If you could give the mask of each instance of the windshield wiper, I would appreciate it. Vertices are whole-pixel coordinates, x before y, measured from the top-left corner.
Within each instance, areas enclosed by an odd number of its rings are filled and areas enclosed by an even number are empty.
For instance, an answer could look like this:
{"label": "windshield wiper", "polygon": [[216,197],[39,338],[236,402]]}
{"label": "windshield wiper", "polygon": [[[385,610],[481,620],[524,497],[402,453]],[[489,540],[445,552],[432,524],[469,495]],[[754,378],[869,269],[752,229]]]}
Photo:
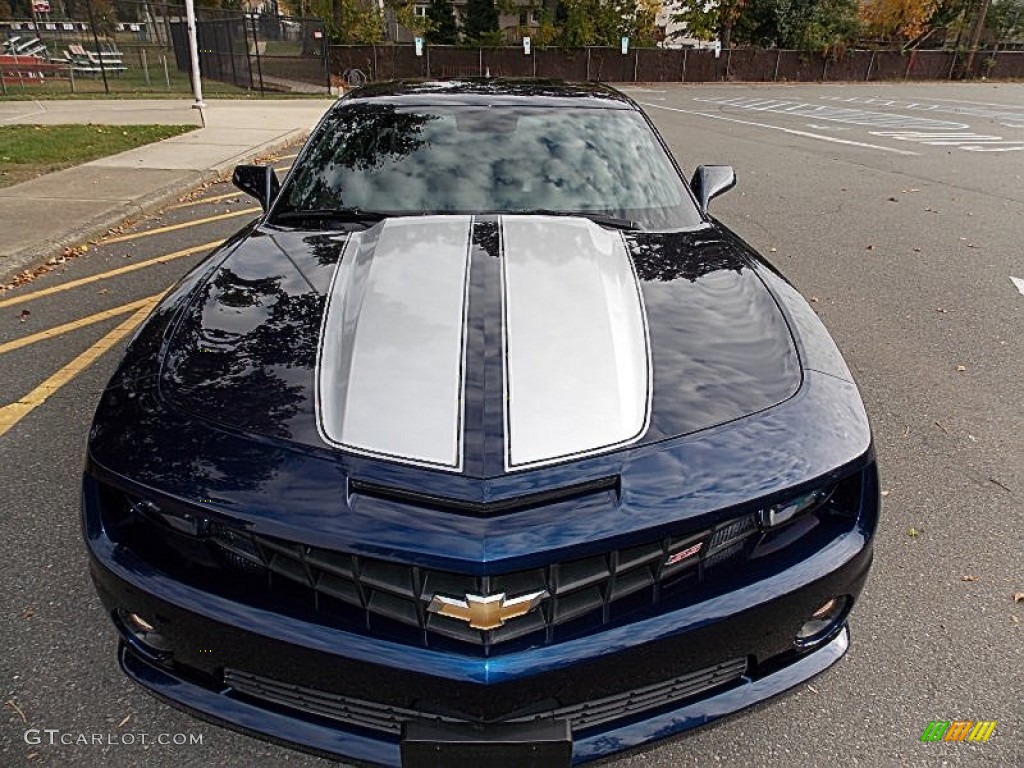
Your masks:
{"label": "windshield wiper", "polygon": [[580,211],[565,211],[550,209],[529,209],[506,211],[502,213],[521,215],[553,216],[586,218],[601,226],[624,230],[632,230],[641,229],[640,224],[635,221],[594,212]]}
{"label": "windshield wiper", "polygon": [[365,223],[375,223],[388,218],[389,214],[382,212],[351,207],[351,208],[317,209],[299,209],[280,212],[273,217],[272,223],[282,223],[308,220]]}

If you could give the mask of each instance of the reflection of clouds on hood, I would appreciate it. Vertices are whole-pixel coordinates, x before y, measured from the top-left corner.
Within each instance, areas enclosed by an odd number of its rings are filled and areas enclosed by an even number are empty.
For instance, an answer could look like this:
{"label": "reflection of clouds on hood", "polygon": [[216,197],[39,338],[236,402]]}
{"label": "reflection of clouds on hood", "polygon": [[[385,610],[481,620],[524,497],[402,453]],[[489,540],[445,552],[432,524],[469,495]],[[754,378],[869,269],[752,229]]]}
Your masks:
{"label": "reflection of clouds on hood", "polygon": [[[494,120],[498,107],[478,119],[464,112],[418,108],[407,112],[430,115],[430,119],[416,124],[417,141],[404,144],[406,151],[378,155],[371,166],[347,163],[325,165],[321,178],[335,199],[328,204],[389,211],[506,211],[542,208],[619,213],[642,219],[644,210],[661,209],[647,222],[654,226],[666,226],[665,208],[671,211],[669,226],[690,226],[700,221],[682,190],[682,183],[641,116],[625,110],[516,108],[517,120]],[[398,131],[407,110],[397,109],[393,115]]]}

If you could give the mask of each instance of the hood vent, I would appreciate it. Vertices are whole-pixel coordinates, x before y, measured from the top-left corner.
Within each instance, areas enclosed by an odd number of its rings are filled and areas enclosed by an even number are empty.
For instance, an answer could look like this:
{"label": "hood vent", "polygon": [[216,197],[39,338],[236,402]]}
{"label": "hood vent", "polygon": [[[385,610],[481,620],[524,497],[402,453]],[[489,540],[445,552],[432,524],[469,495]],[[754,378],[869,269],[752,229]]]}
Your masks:
{"label": "hood vent", "polygon": [[616,475],[549,490],[493,501],[473,501],[437,496],[355,479],[349,480],[349,494],[414,505],[452,513],[485,517],[511,513],[594,495],[611,492],[617,504],[620,492],[620,477]]}

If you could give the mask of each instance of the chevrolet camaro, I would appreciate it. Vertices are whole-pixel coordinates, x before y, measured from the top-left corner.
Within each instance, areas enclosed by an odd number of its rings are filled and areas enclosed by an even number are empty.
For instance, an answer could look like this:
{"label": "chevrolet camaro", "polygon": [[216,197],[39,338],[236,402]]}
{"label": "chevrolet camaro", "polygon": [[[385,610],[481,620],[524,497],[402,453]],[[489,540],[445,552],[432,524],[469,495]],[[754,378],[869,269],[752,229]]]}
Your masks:
{"label": "chevrolet camaro", "polygon": [[382,83],[355,90],[327,110],[282,183],[269,167],[238,166],[233,181],[263,204],[263,214],[224,243],[168,293],[133,339],[101,399],[89,439],[82,494],[83,524],[95,586],[119,637],[118,658],[128,676],[170,704],[252,734],[346,760],[402,766],[568,766],[666,737],[763,701],[829,668],[848,650],[848,618],[868,573],[879,510],[879,482],[869,422],[850,371],[815,312],[773,266],[707,212],[709,202],[736,182],[729,166],[698,166],[689,184],[651,122],[631,99],[603,85],[487,81]]}

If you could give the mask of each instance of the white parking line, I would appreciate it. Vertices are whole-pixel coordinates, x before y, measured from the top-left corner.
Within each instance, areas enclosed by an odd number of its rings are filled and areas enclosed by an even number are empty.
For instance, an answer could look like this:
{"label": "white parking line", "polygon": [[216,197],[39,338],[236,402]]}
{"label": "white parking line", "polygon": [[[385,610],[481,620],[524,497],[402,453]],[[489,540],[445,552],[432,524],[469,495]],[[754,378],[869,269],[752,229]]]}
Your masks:
{"label": "white parking line", "polygon": [[870,131],[872,135],[903,141],[919,143],[934,146],[953,146],[966,151],[1004,152],[1024,150],[1024,142],[1020,141],[1006,140],[1001,136],[977,134],[968,132],[956,132],[944,133],[905,131]]}
{"label": "white parking line", "polygon": [[789,115],[794,115],[815,120],[833,121],[848,124],[876,128],[935,130],[953,130],[968,129],[968,125],[963,123],[887,113],[839,107],[832,107],[801,102],[757,99],[737,97],[694,97],[695,101],[712,103],[720,106],[753,111],[763,111]]}
{"label": "white parking line", "polygon": [[643,106],[688,114],[745,125],[780,131],[789,134],[828,142],[865,148],[907,156],[918,156],[920,153],[885,146],[843,139],[784,127],[775,125],[750,121],[713,114],[645,102],[640,102]]}
{"label": "white parking line", "polygon": [[924,102],[912,102],[862,97],[820,96],[825,101],[861,104],[875,106],[893,107],[906,110],[971,116],[997,120],[1006,127],[1017,128],[1024,127],[1024,112],[1002,111],[980,106],[965,106],[953,104],[940,104]]}

